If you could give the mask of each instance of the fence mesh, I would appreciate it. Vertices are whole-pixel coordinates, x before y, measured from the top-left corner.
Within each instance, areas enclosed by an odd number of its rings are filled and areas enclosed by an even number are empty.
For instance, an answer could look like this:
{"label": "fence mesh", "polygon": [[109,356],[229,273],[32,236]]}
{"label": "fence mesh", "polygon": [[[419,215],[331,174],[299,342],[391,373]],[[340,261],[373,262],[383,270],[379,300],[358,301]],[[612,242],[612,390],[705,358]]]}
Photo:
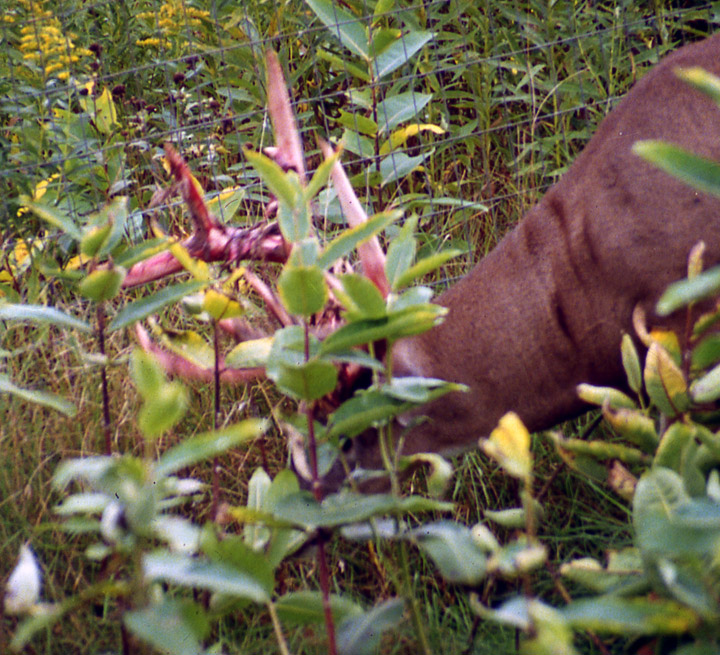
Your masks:
{"label": "fence mesh", "polygon": [[[345,143],[344,163],[370,212],[396,204],[419,216],[428,249],[449,241],[469,249],[468,261],[485,249],[563,172],[599,120],[642,72],[667,50],[711,32],[720,18],[719,3],[530,2],[315,0],[301,1],[159,0],[7,0],[0,21],[0,84],[3,99],[0,111],[0,227],[4,235],[3,258],[18,239],[53,235],[37,217],[21,208],[22,195],[62,211],[80,221],[118,195],[128,196],[132,212],[126,230],[135,241],[147,234],[146,208],[157,185],[168,185],[162,162],[163,142],[171,142],[183,154],[224,220],[240,223],[258,220],[265,194],[243,156],[243,146],[268,146],[272,139],[265,103],[263,52],[276,49],[285,69],[310,168],[319,163],[316,135]],[[329,192],[318,202],[318,221],[328,226],[342,218]],[[164,218],[167,229],[182,229],[181,211],[169,210]]]}

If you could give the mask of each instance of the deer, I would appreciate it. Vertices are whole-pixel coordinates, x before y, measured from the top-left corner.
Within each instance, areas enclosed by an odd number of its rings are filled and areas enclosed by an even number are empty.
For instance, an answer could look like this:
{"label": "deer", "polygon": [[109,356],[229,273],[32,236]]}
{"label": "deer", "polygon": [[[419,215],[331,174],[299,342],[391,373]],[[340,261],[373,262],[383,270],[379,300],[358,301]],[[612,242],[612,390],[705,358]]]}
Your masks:
{"label": "deer", "polygon": [[[625,380],[619,348],[623,334],[633,334],[633,313],[641,309],[651,325],[683,330],[685,319],[683,311],[662,318],[655,313],[655,303],[670,283],[685,276],[689,251],[700,241],[705,243],[704,262],[709,265],[720,263],[720,199],[693,189],[635,155],[632,144],[647,139],[665,140],[712,159],[720,159],[720,113],[713,101],[678,78],[677,69],[699,67],[720,76],[720,34],[677,49],[651,69],[607,116],[565,174],[498,244],[464,278],[433,300],[448,310],[444,321],[426,333],[397,341],[392,350],[394,375],[432,377],[466,385],[468,392],[454,392],[419,409],[424,421],[400,420],[401,424],[412,425],[403,438],[403,454],[430,452],[451,455],[470,449],[491,432],[505,412],[515,411],[531,432],[547,429],[590,409],[577,395],[577,385],[624,386]],[[286,126],[276,130],[277,147],[268,152],[285,167],[305,171],[278,59],[268,56],[269,103],[275,122]],[[345,455],[350,468],[379,469],[380,456],[376,433],[369,431],[348,442]],[[382,271],[383,254],[373,241],[360,254],[364,270],[381,291],[388,292]],[[141,263],[126,279],[126,287],[163,275],[170,257],[163,262]],[[357,214],[357,204],[339,164],[335,164],[332,178],[347,214]],[[265,229],[263,239],[270,238],[274,262],[282,259],[281,237]],[[201,230],[208,255],[207,236],[220,226],[206,218]],[[327,486],[334,487],[344,475],[337,467],[328,474]],[[222,259],[232,249],[215,247],[213,258]],[[144,348],[158,348],[139,332]],[[185,184],[185,195],[192,194],[191,184]],[[228,243],[238,235],[228,233]]]}

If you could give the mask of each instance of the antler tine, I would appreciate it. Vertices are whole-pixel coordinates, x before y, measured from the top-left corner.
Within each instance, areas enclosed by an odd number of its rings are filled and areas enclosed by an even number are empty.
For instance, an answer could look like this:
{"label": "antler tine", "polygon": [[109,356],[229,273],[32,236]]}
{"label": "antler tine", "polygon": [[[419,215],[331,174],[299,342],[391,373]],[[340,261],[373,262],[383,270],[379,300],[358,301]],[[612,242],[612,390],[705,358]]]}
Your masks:
{"label": "antler tine", "polygon": [[306,178],[302,146],[294,115],[291,108],[290,99],[284,75],[277,54],[269,49],[266,54],[267,84],[267,101],[276,147],[265,148],[265,153],[274,160],[285,170],[292,169],[297,172],[302,183],[305,184]]}
{"label": "antler tine", "polygon": [[[358,247],[358,253],[363,269],[364,274],[369,278],[386,298],[391,289],[385,273],[385,257],[377,237],[374,237]],[[339,161],[334,164],[330,174],[344,213],[351,227],[355,227],[367,221],[367,216],[350,183]],[[333,146],[319,138],[319,146],[326,160],[334,154]]]}
{"label": "antler tine", "polygon": [[184,201],[188,207],[192,219],[198,232],[206,234],[213,228],[222,229],[222,225],[218,220],[208,209],[204,201],[201,191],[198,187],[185,161],[169,143],[164,143],[165,157],[170,165],[171,172],[179,187]]}

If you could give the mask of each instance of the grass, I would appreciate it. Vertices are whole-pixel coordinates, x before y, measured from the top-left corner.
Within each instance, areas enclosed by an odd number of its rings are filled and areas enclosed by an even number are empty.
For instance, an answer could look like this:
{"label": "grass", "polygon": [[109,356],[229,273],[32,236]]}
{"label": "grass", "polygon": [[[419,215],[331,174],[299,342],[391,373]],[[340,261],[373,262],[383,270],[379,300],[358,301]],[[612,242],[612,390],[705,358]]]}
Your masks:
{"label": "grass", "polygon": [[[242,159],[241,145],[267,143],[259,61],[263,47],[277,47],[287,67],[304,129],[317,124],[336,137],[343,133],[338,118],[347,103],[345,90],[364,88],[356,77],[312,53],[348,56],[301,2],[288,2],[275,12],[262,2],[246,2],[241,12],[232,2],[194,3],[210,12],[198,25],[183,28],[181,16],[167,48],[135,45],[148,29],[133,14],[157,7],[151,2],[43,3],[88,54],[70,72],[80,80],[96,74],[99,87],[111,90],[119,122],[112,134],[100,134],[78,119],[78,104],[61,78],[44,79],[37,69],[23,63],[19,30],[28,24],[42,29],[42,18],[26,3],[16,0],[0,30],[0,40],[10,54],[0,65],[0,87],[9,101],[0,109],[0,228],[4,232],[3,262],[11,262],[12,244],[46,229],[28,215],[18,217],[18,194],[33,193],[38,183],[53,177],[45,200],[72,201],[70,211],[81,215],[98,206],[122,182],[137,212],[147,205],[156,183],[166,179],[155,157],[165,138],[177,141],[208,190],[221,189],[234,183],[250,185],[234,220],[252,221],[259,213],[257,181]],[[497,2],[427,2],[424,8],[402,4],[384,20],[390,25],[422,25],[437,35],[415,64],[378,87],[383,95],[410,90],[434,95],[423,120],[444,127],[444,134],[421,133],[407,142],[408,155],[433,151],[420,170],[378,192],[367,179],[368,204],[409,203],[420,215],[425,249],[456,242],[469,250],[465,259],[447,266],[435,283],[441,286],[462,274],[486,253],[567,167],[611,105],[664,50],[685,39],[696,38],[710,26],[710,9],[676,13],[669,3],[623,3]],[[8,325],[0,335],[2,348],[14,354],[4,359],[4,370],[24,386],[47,389],[72,399],[80,411],[74,419],[0,395],[0,579],[6,579],[21,544],[29,539],[45,568],[45,598],[60,598],[109,572],[82,557],[87,540],[60,532],[52,508],[61,498],[50,487],[51,474],[62,459],[103,451],[98,369],[83,362],[82,351],[97,352],[93,341],[47,328]],[[553,567],[575,556],[603,557],[605,550],[629,544],[628,507],[602,486],[584,483],[559,463],[552,449],[538,437],[538,488],[548,481],[541,537],[549,549]],[[425,558],[412,554],[413,586],[422,603],[432,646],[437,653],[511,652],[516,635],[493,625],[476,624],[463,591],[443,583]],[[456,503],[455,518],[469,525],[482,520],[484,509],[516,506],[518,489],[476,452],[460,460],[451,499]],[[107,605],[79,613],[28,647],[30,653],[101,653],[121,650],[115,606]],[[332,543],[332,585],[369,604],[392,593],[385,567],[392,561],[367,547],[337,540]],[[114,442],[119,452],[141,452],[142,444],[135,422],[139,399],[128,381],[125,360],[134,343],[128,334],[114,333],[108,349],[119,364],[108,369]],[[260,464],[273,472],[285,467],[284,443],[272,436],[222,460],[221,487],[224,502],[243,504],[250,473]],[[270,653],[277,649],[267,615],[245,609],[218,624],[214,634],[229,653]],[[225,416],[267,416],[281,401],[268,382],[253,387],[222,390]],[[59,304],[80,316],[89,309],[44,275],[25,271],[13,289],[24,301]],[[158,443],[158,449],[212,427],[211,389],[193,384],[190,411],[177,429]],[[282,591],[316,586],[312,559],[285,563],[278,582]],[[287,627],[287,636],[293,653],[325,652],[324,633]],[[383,642],[382,653],[415,653],[415,643],[409,622]],[[498,582],[479,591],[483,601],[494,607],[515,588]],[[550,573],[538,579],[536,593],[560,603]],[[487,205],[488,211],[449,208],[441,199],[458,198]],[[0,627],[0,652],[5,652],[15,621],[5,617]],[[360,176],[368,163],[348,152],[349,173]],[[52,257],[65,262],[72,254],[60,241]],[[207,505],[193,509],[199,521],[207,519]],[[193,473],[209,481],[208,466]],[[139,213],[135,232],[143,232]]]}

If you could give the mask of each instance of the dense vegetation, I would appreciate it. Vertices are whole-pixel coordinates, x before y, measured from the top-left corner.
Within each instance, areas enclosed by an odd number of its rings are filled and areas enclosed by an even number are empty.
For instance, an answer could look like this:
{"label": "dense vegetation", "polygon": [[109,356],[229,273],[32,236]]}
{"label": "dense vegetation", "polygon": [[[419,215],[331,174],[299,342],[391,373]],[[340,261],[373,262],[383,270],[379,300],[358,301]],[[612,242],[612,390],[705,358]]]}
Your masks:
{"label": "dense vegetation", "polygon": [[[151,217],[164,231],[181,234],[191,230],[179,204],[148,210],[157,186],[168,186],[162,147],[169,140],[183,155],[223,221],[249,225],[260,219],[267,196],[257,171],[242,152],[246,143],[258,150],[272,141],[267,113],[262,54],[269,47],[278,52],[287,76],[310,165],[320,165],[314,135],[345,141],[343,161],[356,191],[373,213],[395,207],[418,217],[419,257],[452,246],[466,253],[446,264],[429,284],[447,284],[482,256],[563,171],[619,96],[667,50],[711,32],[718,12],[714,4],[685,10],[670,3],[615,3],[346,2],[195,2],[138,0],[58,3],[12,0],[0,20],[2,104],[0,108],[0,227],[2,231],[0,292],[7,302],[54,305],[97,326],[97,307],[74,291],[84,263],[71,229],[29,208],[42,205],[82,226],[120,197],[127,197],[125,243],[136,246],[151,236]],[[50,482],[61,460],[106,452],[106,438],[112,451],[152,458],[216,425],[212,385],[191,384],[184,418],[152,443],[136,418],[143,399],[142,364],[134,359],[134,387],[127,369],[134,338],[123,330],[112,331],[103,347],[109,359],[100,358],[92,334],[8,320],[0,333],[1,374],[19,388],[48,391],[72,402],[78,412],[71,418],[13,394],[0,393],[0,552],[5,580],[22,544],[28,540],[45,568],[44,599],[58,600],[119,576],[120,558],[87,559],[88,537],[63,531],[54,508],[66,496]],[[630,505],[602,484],[578,478],[561,464],[549,439],[535,441],[535,496],[547,509],[538,531],[550,563],[532,578],[533,594],[559,606],[569,592],[556,575],[561,564],[579,556],[603,559],[606,551],[631,544]],[[477,586],[477,599],[439,577],[431,560],[410,549],[411,596],[418,599],[432,652],[483,652],[514,649],[514,629],[476,620],[477,604],[493,608],[517,591],[516,582],[490,575]],[[106,602],[83,603],[50,630],[38,632],[27,652],[128,652],[127,633],[118,628],[124,607],[109,594]],[[367,607],[398,593],[394,559],[376,545],[335,538],[328,546],[332,589]],[[460,462],[451,495],[454,519],[469,526],[483,519],[483,509],[515,507],[521,486],[476,453]],[[273,429],[249,447],[226,452],[219,461],[220,500],[234,506],[246,506],[251,475],[261,465],[273,478],[285,466],[286,446]],[[252,606],[240,606],[214,623],[205,643],[221,643],[223,652],[264,652],[277,648],[274,620]],[[222,391],[222,422],[260,416],[277,419],[290,405],[268,381]],[[318,588],[315,561],[287,558],[274,573],[275,594]],[[295,627],[291,610],[285,632],[291,652],[326,652],[325,629],[314,625]],[[341,214],[334,198],[321,191],[316,225],[325,239],[338,233]],[[382,644],[382,652],[417,652],[417,627],[405,620]],[[347,46],[357,24],[377,35],[370,53]],[[210,503],[205,499],[185,509],[199,525],[210,518]],[[0,637],[0,650],[6,651],[18,622],[4,617]],[[133,291],[114,298],[103,311],[115,316],[122,305],[145,292]],[[191,320],[169,307],[162,318],[169,326],[185,328]],[[600,648],[598,639],[581,635],[575,644],[582,652]],[[192,477],[210,482],[213,468],[210,464],[193,467]],[[402,56],[382,59],[383,47],[402,42]],[[386,242],[405,238],[399,225],[386,229]],[[328,6],[336,11],[339,32],[328,28]],[[503,543],[512,541],[515,528],[505,527],[498,535]],[[610,641],[602,648],[624,650],[627,642]],[[262,274],[272,281],[276,270],[267,267]]]}

